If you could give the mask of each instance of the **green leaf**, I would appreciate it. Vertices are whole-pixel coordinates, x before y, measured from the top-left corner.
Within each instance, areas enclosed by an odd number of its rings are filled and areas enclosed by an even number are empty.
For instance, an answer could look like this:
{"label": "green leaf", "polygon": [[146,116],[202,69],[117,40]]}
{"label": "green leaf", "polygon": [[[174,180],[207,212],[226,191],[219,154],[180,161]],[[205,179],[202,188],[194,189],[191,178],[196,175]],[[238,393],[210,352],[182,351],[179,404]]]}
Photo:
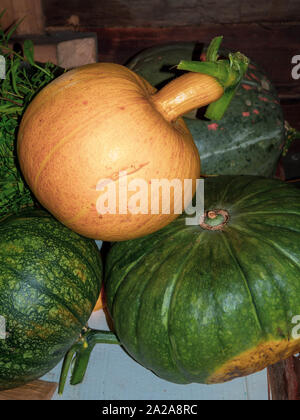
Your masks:
{"label": "green leaf", "polygon": [[215,78],[224,89],[224,94],[220,99],[208,106],[205,116],[210,119],[215,120],[220,120],[228,108],[235,94],[237,89],[241,82],[247,70],[250,60],[245,56],[239,52],[229,54],[228,59],[224,60],[218,60],[218,51],[222,41],[223,37],[221,36],[213,39],[208,48],[205,62],[197,61],[181,61],[176,68],[183,70],[191,71],[209,75]]}
{"label": "green leaf", "polygon": [[207,50],[206,55],[206,61],[215,62],[217,61],[219,57],[218,54],[219,49],[223,39],[223,36],[218,36],[220,37],[215,37],[211,42]]}
{"label": "green leaf", "polygon": [[34,58],[34,45],[32,41],[30,40],[25,40],[23,47],[23,49],[24,55],[26,59],[31,65],[35,65]]}
{"label": "green leaf", "polygon": [[[8,42],[11,37],[18,27],[22,22],[25,19],[23,18],[19,20],[16,24],[12,26],[10,30],[6,33],[6,41]],[[1,19],[1,15],[0,17]]]}

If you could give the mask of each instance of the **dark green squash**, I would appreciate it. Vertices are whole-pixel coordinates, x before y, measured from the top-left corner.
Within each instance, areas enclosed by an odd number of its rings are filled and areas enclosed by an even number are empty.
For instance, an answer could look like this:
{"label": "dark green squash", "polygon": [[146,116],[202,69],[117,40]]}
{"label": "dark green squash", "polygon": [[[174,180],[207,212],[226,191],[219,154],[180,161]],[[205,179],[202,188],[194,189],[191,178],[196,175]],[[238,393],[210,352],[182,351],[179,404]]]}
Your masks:
{"label": "dark green squash", "polygon": [[[284,119],[277,94],[265,72],[252,62],[230,106],[221,121],[208,121],[198,114],[183,117],[192,134],[200,154],[203,174],[248,175],[256,175],[269,177],[274,175],[285,139]],[[174,68],[182,60],[200,60],[201,51],[195,43],[174,43],[148,49],[140,53],[128,63],[128,67],[143,77],[154,86],[158,88],[182,73]]]}
{"label": "dark green squash", "polygon": [[98,249],[94,241],[81,237],[62,225],[47,213],[39,210],[32,210],[18,216],[12,216],[4,220],[0,225],[0,314],[6,321],[6,339],[0,339],[0,389],[6,389],[15,387],[40,377],[53,368],[62,358],[79,336],[90,316],[99,295],[102,279],[102,263]]}
{"label": "dark green squash", "polygon": [[107,258],[105,286],[107,306],[113,320],[116,335],[128,353],[141,364],[166,380],[177,383],[213,383],[224,382],[240,376],[251,374],[300,351],[300,325],[295,325],[295,317],[300,315],[300,190],[280,181],[250,176],[222,176],[205,180],[205,201],[206,217],[199,225],[187,226],[184,214],[165,228],[144,238],[113,244]]}

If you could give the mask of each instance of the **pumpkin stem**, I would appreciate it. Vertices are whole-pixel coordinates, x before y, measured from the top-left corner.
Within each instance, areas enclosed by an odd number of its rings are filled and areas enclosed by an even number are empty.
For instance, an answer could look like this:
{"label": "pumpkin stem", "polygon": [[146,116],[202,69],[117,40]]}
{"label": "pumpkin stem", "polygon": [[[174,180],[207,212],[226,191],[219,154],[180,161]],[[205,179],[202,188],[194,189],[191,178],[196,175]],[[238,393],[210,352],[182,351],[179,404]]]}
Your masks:
{"label": "pumpkin stem", "polygon": [[228,223],[229,219],[229,213],[225,210],[215,209],[217,210],[214,210],[206,211],[200,220],[199,224],[203,229],[210,230],[223,230],[224,226]]}
{"label": "pumpkin stem", "polygon": [[92,351],[95,345],[99,343],[114,344],[120,344],[120,342],[114,333],[107,331],[102,331],[90,329],[86,329],[75,344],[70,348],[65,357],[62,368],[59,384],[58,394],[63,394],[66,381],[71,365],[72,367],[72,372],[70,381],[71,385],[76,385],[82,382],[84,378]]}
{"label": "pumpkin stem", "polygon": [[285,121],[285,125],[286,137],[285,143],[283,149],[282,155],[285,156],[286,156],[293,142],[297,140],[300,140],[300,132],[295,129],[292,127],[290,125],[287,121]]}
{"label": "pumpkin stem", "polygon": [[224,89],[216,80],[216,79],[208,75],[190,72],[179,77],[173,80],[159,91],[153,95],[151,99],[154,105],[167,121],[174,121],[181,116],[195,109],[203,107],[221,98],[224,93]]}
{"label": "pumpkin stem", "polygon": [[222,37],[216,37],[212,41],[206,52],[206,62],[196,61],[181,61],[176,68],[191,72],[173,80],[158,92],[153,95],[152,99],[155,106],[164,116],[167,120],[172,121],[185,114],[197,108],[209,105],[205,115],[207,118],[218,120],[222,118],[232,99],[249,65],[249,59],[241,53],[237,52],[233,54],[230,53],[227,60],[218,60],[218,50],[222,41]]}

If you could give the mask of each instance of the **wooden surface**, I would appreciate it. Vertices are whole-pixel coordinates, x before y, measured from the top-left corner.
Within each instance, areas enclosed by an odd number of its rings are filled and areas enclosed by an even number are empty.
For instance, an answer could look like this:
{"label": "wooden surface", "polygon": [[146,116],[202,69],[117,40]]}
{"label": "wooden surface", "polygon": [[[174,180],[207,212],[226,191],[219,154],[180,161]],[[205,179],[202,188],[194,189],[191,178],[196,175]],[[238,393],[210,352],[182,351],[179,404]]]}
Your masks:
{"label": "wooden surface", "polygon": [[57,383],[50,382],[39,380],[37,380],[18,388],[13,389],[0,392],[0,400],[51,400],[57,388]]}
{"label": "wooden surface", "polygon": [[287,400],[292,401],[300,400],[300,357],[293,356],[293,357],[269,367],[268,370],[268,378],[270,393],[270,399],[274,400],[281,401]]}
{"label": "wooden surface", "polygon": [[300,20],[299,0],[223,0],[174,0],[170,1],[162,0],[89,0],[82,1],[72,0],[43,0],[43,5],[47,26],[62,26],[68,23],[71,16],[77,16],[78,25],[85,26],[126,26],[130,27],[143,26],[161,27],[172,26],[199,25],[206,23],[275,22],[283,22]]}
{"label": "wooden surface", "polygon": [[4,9],[6,10],[2,23],[3,27],[6,28],[11,25],[15,23],[21,19],[23,19],[21,23],[17,29],[17,34],[21,35],[28,34],[44,34],[44,16],[41,3],[41,0],[1,0],[0,5],[0,11]]}

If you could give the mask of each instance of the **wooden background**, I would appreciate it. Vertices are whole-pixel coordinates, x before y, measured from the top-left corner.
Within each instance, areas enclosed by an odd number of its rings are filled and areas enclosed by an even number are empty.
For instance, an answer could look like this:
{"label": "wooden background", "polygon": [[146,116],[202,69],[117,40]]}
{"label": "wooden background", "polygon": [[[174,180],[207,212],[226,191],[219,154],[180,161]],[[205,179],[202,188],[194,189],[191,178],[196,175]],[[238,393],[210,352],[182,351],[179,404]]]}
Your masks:
{"label": "wooden background", "polygon": [[233,50],[240,50],[263,67],[277,88],[283,108],[285,117],[291,125],[300,130],[300,80],[293,80],[291,73],[293,68],[292,59],[295,55],[300,55],[300,0],[294,0],[124,0],[1,0],[0,9],[4,8],[8,10],[4,18],[4,26],[12,23],[14,19],[25,18],[18,29],[18,34],[27,35],[34,34],[47,39],[48,33],[59,37],[65,32],[79,32],[96,34],[98,46],[98,61],[108,61],[124,64],[131,58],[145,48],[167,43],[187,41],[207,43],[215,36],[224,35],[223,46]]}
{"label": "wooden background", "polygon": [[81,25],[97,27],[102,26],[121,26],[132,27],[143,26],[156,27],[198,25],[204,23],[221,23],[284,22],[300,20],[299,0],[266,0],[262,1],[252,0],[137,0],[43,0],[44,13],[47,25],[64,25],[71,15],[78,15]]}
{"label": "wooden background", "polygon": [[42,0],[46,31],[56,31],[71,30],[97,33],[99,61],[110,61],[124,64],[133,56],[145,48],[170,42],[184,41],[209,42],[215,35],[224,35],[224,47],[241,51],[260,64],[267,72],[270,78],[277,88],[281,99],[286,119],[295,127],[300,129],[300,82],[292,78],[291,73],[293,66],[292,57],[300,54],[300,0],[294,0],[223,0],[83,0]]}

